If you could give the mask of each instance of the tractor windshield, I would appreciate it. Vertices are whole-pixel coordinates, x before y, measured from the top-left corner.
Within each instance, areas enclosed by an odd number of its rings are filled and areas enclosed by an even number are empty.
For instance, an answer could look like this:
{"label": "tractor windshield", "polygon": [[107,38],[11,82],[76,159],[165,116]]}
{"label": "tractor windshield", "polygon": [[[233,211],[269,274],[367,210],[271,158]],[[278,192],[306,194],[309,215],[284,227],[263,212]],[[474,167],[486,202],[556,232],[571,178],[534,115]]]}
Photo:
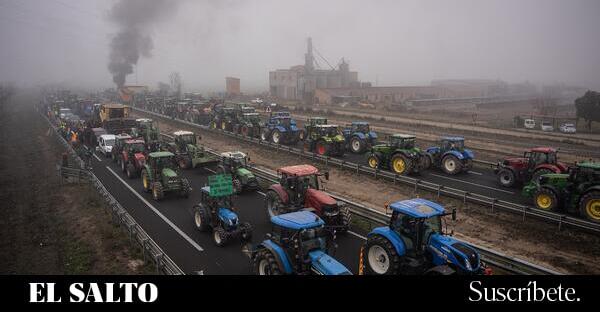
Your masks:
{"label": "tractor windshield", "polygon": [[442,142],[442,146],[443,146],[445,150],[457,150],[462,151],[464,148],[464,141],[462,140],[447,140]]}
{"label": "tractor windshield", "polygon": [[403,141],[402,148],[407,149],[411,149],[415,147],[415,139],[406,139]]}
{"label": "tractor windshield", "polygon": [[356,125],[355,126],[355,132],[368,133],[370,132],[370,128],[368,124],[358,124]]}
{"label": "tractor windshield", "polygon": [[290,126],[290,118],[279,118],[278,120],[278,124],[283,126],[287,128],[288,127]]}
{"label": "tractor windshield", "polygon": [[142,143],[133,143],[135,144],[131,144],[129,150],[134,153],[140,153],[145,151],[145,145]]}
{"label": "tractor windshield", "polygon": [[186,134],[188,135],[183,135],[179,136],[179,142],[181,142],[183,144],[190,144],[195,145],[196,143],[196,139],[195,135],[191,134]]}
{"label": "tractor windshield", "polygon": [[176,170],[175,169],[178,167],[175,165],[174,158],[169,156],[170,157],[162,157],[156,158],[156,163],[157,169],[161,169],[168,168]]}
{"label": "tractor windshield", "polygon": [[338,128],[336,127],[321,127],[321,135],[326,136],[336,136],[336,135],[340,134],[340,132]]}

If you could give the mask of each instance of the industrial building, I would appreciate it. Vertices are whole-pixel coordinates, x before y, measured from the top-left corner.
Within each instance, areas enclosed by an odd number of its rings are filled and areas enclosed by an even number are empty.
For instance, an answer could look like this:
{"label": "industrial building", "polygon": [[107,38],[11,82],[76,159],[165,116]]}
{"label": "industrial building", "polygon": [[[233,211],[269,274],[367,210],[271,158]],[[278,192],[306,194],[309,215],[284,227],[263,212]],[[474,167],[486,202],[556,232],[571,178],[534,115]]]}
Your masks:
{"label": "industrial building", "polygon": [[240,79],[238,78],[230,77],[226,77],[226,92],[228,96],[234,96],[239,95],[241,94],[240,87]]}

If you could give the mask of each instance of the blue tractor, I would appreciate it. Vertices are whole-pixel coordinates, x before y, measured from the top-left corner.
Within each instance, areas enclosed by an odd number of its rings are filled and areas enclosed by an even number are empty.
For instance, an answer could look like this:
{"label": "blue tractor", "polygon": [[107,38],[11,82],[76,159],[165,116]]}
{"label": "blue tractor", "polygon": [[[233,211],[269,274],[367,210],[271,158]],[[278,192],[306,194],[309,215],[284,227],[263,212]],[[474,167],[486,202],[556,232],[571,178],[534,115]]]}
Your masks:
{"label": "blue tractor", "polygon": [[366,243],[361,249],[359,273],[367,275],[416,275],[425,274],[429,275],[478,274],[491,274],[491,270],[487,269],[481,260],[478,252],[468,244],[455,239],[442,231],[442,216],[452,215],[452,220],[456,219],[456,210],[446,213],[444,208],[438,204],[424,199],[402,200],[391,204],[392,216],[388,226],[375,228],[368,234]]}
{"label": "blue tractor", "polygon": [[220,247],[225,245],[227,242],[236,237],[240,237],[243,242],[250,241],[252,234],[252,227],[249,223],[245,222],[240,223],[238,216],[235,212],[233,207],[231,195],[227,196],[218,196],[220,197],[211,196],[210,186],[206,186],[201,189],[201,202],[194,206],[194,222],[197,229],[203,232],[212,231],[215,244]]}
{"label": "blue tractor", "polygon": [[306,275],[310,274],[327,275],[352,275],[348,269],[327,253],[332,245],[336,234],[326,229],[324,221],[310,211],[302,210],[271,217],[272,231],[255,249],[246,246],[246,250],[251,256],[255,273],[259,275],[274,275],[293,274]]}
{"label": "blue tractor", "polygon": [[442,169],[447,174],[454,175],[463,172],[469,171],[472,167],[472,165],[474,154],[470,149],[465,149],[464,138],[462,137],[442,137],[440,141],[440,146],[426,148],[427,156],[426,167],[434,166]]}
{"label": "blue tractor", "polygon": [[343,130],[343,134],[345,138],[346,145],[346,149],[354,153],[359,154],[364,152],[372,146],[376,145],[377,138],[377,134],[373,131],[371,131],[370,126],[368,122],[360,122],[356,121],[346,126]]}
{"label": "blue tractor", "polygon": [[300,138],[300,131],[295,121],[288,112],[277,112],[270,115],[261,132],[261,139],[264,141],[270,141],[276,144],[296,145]]}

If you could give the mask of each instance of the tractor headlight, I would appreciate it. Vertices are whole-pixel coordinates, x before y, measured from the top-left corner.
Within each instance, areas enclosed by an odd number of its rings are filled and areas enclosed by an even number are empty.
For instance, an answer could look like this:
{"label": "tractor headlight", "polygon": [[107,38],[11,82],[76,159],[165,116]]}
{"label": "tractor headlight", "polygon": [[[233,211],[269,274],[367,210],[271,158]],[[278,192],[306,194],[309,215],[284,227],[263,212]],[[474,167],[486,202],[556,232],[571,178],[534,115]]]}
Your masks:
{"label": "tractor headlight", "polygon": [[462,259],[464,260],[465,266],[468,271],[472,271],[472,267],[468,259],[466,258]]}

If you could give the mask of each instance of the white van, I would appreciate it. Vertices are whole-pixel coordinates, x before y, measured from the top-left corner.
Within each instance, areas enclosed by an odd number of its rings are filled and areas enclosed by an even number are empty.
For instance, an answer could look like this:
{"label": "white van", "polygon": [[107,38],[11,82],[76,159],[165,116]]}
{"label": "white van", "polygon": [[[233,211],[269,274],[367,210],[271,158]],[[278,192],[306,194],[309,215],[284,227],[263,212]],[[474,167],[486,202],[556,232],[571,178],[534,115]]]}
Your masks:
{"label": "white van", "polygon": [[541,129],[542,131],[546,131],[550,132],[555,130],[554,129],[551,121],[542,121],[541,125]]}
{"label": "white van", "polygon": [[527,129],[534,129],[535,127],[535,120],[533,119],[525,119],[524,122],[524,127]]}
{"label": "white van", "polygon": [[116,138],[115,135],[105,134],[99,136],[98,141],[98,147],[97,149],[107,157],[111,156],[112,149],[115,143]]}

